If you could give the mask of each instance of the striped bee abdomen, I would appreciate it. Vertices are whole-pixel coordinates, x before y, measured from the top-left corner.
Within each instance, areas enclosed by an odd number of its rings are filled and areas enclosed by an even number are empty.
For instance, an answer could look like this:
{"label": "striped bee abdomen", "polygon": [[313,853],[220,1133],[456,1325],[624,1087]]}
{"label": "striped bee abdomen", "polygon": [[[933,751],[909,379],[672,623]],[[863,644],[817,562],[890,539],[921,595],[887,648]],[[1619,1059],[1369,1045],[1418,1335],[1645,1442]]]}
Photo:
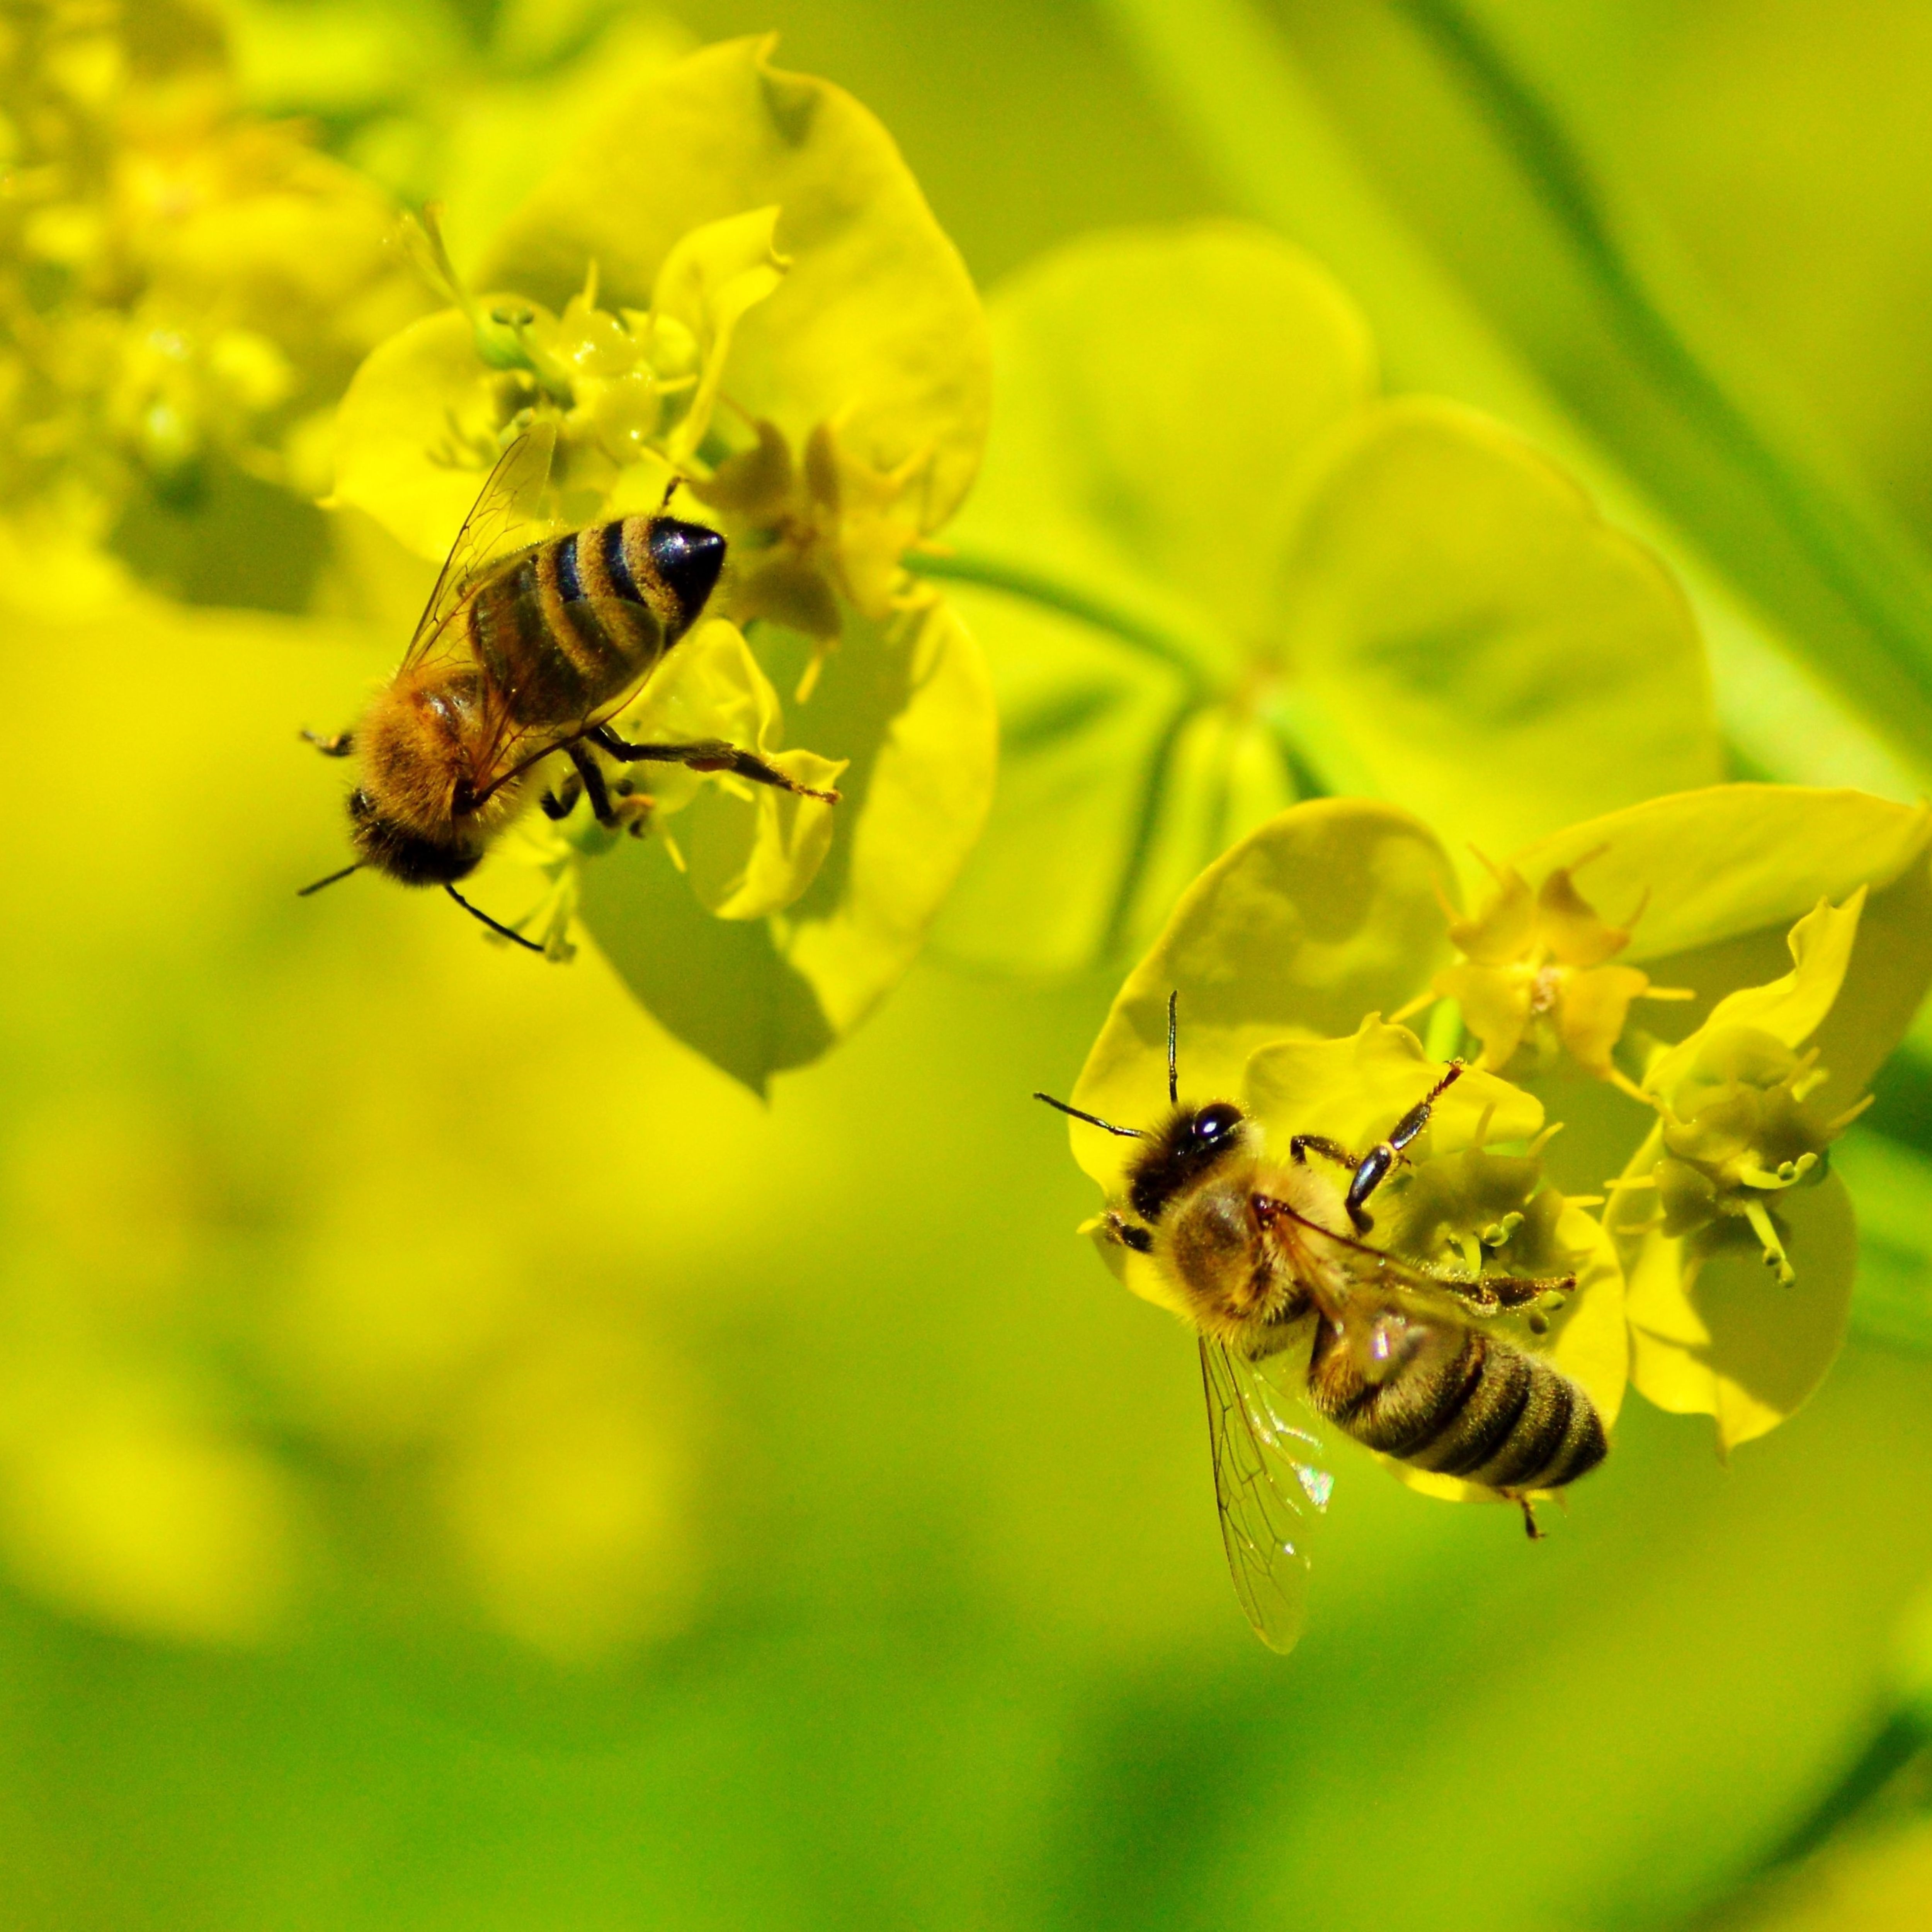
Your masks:
{"label": "striped bee abdomen", "polygon": [[638,684],[702,611],[722,568],[725,541],[716,532],[668,518],[634,516],[587,527],[517,554],[500,566],[470,596],[469,620],[472,648],[516,723],[527,726],[567,727],[590,717]]}
{"label": "striped bee abdomen", "polygon": [[1312,1348],[1307,1384],[1311,1406],[1364,1445],[1426,1470],[1512,1492],[1560,1488],[1586,1473],[1603,1460],[1609,1448],[1601,1418],[1586,1393],[1546,1361],[1474,1328],[1407,1318],[1390,1329],[1396,1343],[1371,1372],[1358,1349],[1325,1322],[1318,1327]]}

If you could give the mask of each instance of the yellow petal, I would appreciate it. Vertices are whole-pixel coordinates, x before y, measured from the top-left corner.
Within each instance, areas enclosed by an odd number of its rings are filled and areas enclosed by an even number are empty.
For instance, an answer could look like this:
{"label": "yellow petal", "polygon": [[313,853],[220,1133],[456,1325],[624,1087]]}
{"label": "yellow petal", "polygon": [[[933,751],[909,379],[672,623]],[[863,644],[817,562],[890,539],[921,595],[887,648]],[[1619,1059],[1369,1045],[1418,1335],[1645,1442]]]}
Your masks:
{"label": "yellow petal", "polygon": [[1841,908],[1823,900],[1790,931],[1788,944],[1795,964],[1792,973],[1768,985],[1741,989],[1719,1000],[1702,1027],[1654,1063],[1645,1076],[1645,1088],[1668,1100],[1676,1084],[1692,1070],[1707,1042],[1728,1028],[1747,1028],[1768,1034],[1790,1048],[1799,1047],[1816,1032],[1832,1008],[1848,968],[1866,896],[1861,886]]}
{"label": "yellow petal", "polygon": [[1496,888],[1474,917],[1450,920],[1450,940],[1469,960],[1484,966],[1505,965],[1527,958],[1534,945],[1537,924],[1537,902],[1522,875],[1514,869],[1496,866],[1478,854],[1475,854],[1496,881]]}
{"label": "yellow petal", "polygon": [[[1179,1066],[1183,1095],[1199,1101],[1238,1094],[1250,1053],[1278,1040],[1353,1035],[1365,1012],[1394,1010],[1421,988],[1447,950],[1438,895],[1448,875],[1448,859],[1432,834],[1406,812],[1368,801],[1336,799],[1298,806],[1272,819],[1210,866],[1180,899],[1162,933],[1118,994],[1071,1096],[1076,1105],[1126,1125],[1144,1124],[1165,1110],[1166,1013],[1169,991],[1179,991]],[[1075,1155],[1110,1193],[1120,1182],[1125,1142],[1072,1121]]]}
{"label": "yellow petal", "polygon": [[672,460],[681,463],[700,446],[709,428],[734,335],[744,315],[778,289],[786,266],[776,253],[773,235],[780,211],[775,205],[704,224],[681,237],[666,256],[655,280],[652,304],[653,317],[668,317],[688,328],[698,346],[702,369],[695,396],[666,446]]}
{"label": "yellow petal", "polygon": [[[1259,1048],[1248,1058],[1242,1099],[1264,1130],[1274,1158],[1286,1158],[1289,1137],[1298,1133],[1322,1134],[1360,1154],[1386,1136],[1447,1072],[1447,1065],[1430,1060],[1412,1031],[1370,1016],[1352,1034],[1338,1040],[1280,1041]],[[1477,1130],[1486,1123],[1484,1144],[1531,1139],[1544,1125],[1543,1103],[1491,1073],[1467,1069],[1433,1106],[1430,1125],[1413,1150],[1417,1159],[1475,1145]]]}
{"label": "yellow petal", "polygon": [[1629,944],[1630,932],[1608,925],[1576,890],[1573,877],[1574,866],[1554,869],[1545,878],[1538,895],[1538,928],[1554,958],[1563,964],[1586,968],[1599,965]]}
{"label": "yellow petal", "polygon": [[1520,1044],[1530,1018],[1532,980],[1525,970],[1459,963],[1437,974],[1432,985],[1438,994],[1460,1002],[1464,1022],[1471,1034],[1483,1042],[1482,1064],[1493,1070],[1506,1066]]}
{"label": "yellow petal", "polygon": [[[837,807],[727,773],[706,774],[680,812],[675,834],[687,860],[687,876],[700,901],[716,916],[734,920],[759,919],[791,904],[810,885],[830,848]],[[715,736],[758,753],[798,782],[821,790],[835,785],[844,764],[801,749],[780,749],[783,726],[778,695],[735,626],[722,619],[704,622],[679,646],[620,724],[627,737],[674,742]],[[658,774],[676,767],[645,767],[644,784],[658,790]]]}
{"label": "yellow petal", "polygon": [[1581,1066],[1600,1078],[1607,1077],[1612,1070],[1612,1052],[1623,1034],[1630,1003],[1648,987],[1648,976],[1639,970],[1621,964],[1570,972],[1563,982],[1556,1016],[1558,1034],[1565,1048]]}

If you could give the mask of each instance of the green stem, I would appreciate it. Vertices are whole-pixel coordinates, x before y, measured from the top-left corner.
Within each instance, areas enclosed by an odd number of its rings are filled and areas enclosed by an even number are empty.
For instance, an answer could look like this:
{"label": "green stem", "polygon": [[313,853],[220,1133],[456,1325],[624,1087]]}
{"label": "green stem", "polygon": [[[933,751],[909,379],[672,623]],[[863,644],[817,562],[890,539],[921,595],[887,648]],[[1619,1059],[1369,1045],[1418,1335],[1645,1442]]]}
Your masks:
{"label": "green stem", "polygon": [[[904,561],[913,574],[928,580],[962,583],[994,591],[1075,619],[1178,673],[1184,681],[1181,718],[1216,704],[1234,706],[1228,693],[1206,677],[1202,662],[1229,656],[1227,646],[1133,612],[1042,570],[982,554],[956,550],[939,554],[908,553]],[[1316,728],[1303,729],[1288,713],[1296,706],[1310,708],[1305,694],[1291,704],[1270,703],[1262,713],[1301,797],[1373,794],[1376,789],[1339,750],[1338,735],[1316,720]]]}
{"label": "green stem", "polygon": [[1580,149],[1557,117],[1458,0],[1393,0],[1456,71],[1597,289],[1634,358],[1700,431],[1752,475],[1826,582],[1912,672],[1922,688],[1932,690],[1932,603],[1919,560],[1880,555],[1880,544],[1823,484],[1775,446],[1702,362],[1656,302],[1616,237],[1602,196]]}
{"label": "green stem", "polygon": [[1081,621],[1181,673],[1187,681],[1190,698],[1201,702],[1210,694],[1201,667],[1204,652],[1182,634],[1124,610],[1118,605],[1043,572],[968,550],[932,554],[909,552],[903,560],[913,574],[928,579],[964,583],[1001,592]]}
{"label": "green stem", "polygon": [[1170,716],[1150,757],[1139,809],[1102,938],[1101,956],[1109,958],[1124,952],[1131,933],[1133,908],[1152,852],[1155,836],[1172,784],[1173,760],[1182,735],[1201,707],[1193,703],[1183,703]]}

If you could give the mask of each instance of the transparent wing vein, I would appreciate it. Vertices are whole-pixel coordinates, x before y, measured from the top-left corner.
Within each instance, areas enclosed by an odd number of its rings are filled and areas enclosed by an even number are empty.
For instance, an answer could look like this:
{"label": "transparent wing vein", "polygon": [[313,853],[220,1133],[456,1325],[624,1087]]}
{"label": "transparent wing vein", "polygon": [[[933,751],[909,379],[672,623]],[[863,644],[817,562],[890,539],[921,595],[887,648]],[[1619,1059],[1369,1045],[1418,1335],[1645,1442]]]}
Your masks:
{"label": "transparent wing vein", "polygon": [[1238,1600],[1258,1636],[1278,1652],[1292,1649],[1305,1625],[1310,1532],[1328,1503],[1333,1477],[1319,1466],[1317,1439],[1284,1419],[1276,1395],[1251,1365],[1208,1337],[1200,1339],[1200,1353],[1208,1417],[1212,1468],[1224,1546]]}

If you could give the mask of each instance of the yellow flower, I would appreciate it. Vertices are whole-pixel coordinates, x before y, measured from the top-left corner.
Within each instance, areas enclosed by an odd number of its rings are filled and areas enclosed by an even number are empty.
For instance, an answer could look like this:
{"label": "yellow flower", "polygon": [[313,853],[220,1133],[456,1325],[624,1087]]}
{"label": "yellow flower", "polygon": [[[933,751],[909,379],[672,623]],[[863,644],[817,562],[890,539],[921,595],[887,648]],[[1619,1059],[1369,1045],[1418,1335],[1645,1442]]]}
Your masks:
{"label": "yellow flower", "polygon": [[1811,1096],[1831,1078],[1816,1051],[1798,1052],[1825,1022],[1844,982],[1867,893],[1862,887],[1841,909],[1822,901],[1790,934],[1794,970],[1775,984],[1733,992],[1720,1002],[1698,1031],[1655,1060],[1644,1082],[1664,1116],[1658,1132],[1664,1151],[1651,1173],[1662,1205],[1662,1232],[1671,1237],[1724,1233],[1724,1222],[1744,1220],[1761,1244],[1765,1262],[1785,1286],[1795,1275],[1774,1225],[1772,1201],[1786,1189],[1825,1176],[1821,1160],[1827,1148],[1868,1102],[1857,1102],[1828,1117],[1810,1104]]}
{"label": "yellow flower", "polygon": [[[973,477],[986,428],[988,373],[983,320],[970,282],[883,128],[836,87],[772,68],[766,42],[742,40],[649,73],[609,120],[565,156],[485,252],[481,296],[459,284],[430,222],[418,250],[452,305],[406,328],[364,362],[339,412],[334,503],[363,509],[421,556],[441,558],[498,450],[533,418],[557,425],[553,511],[572,525],[658,506],[674,482],[731,539],[706,635],[681,645],[617,724],[634,735],[670,704],[693,736],[753,735],[776,761],[848,772],[836,810],[775,805],[720,774],[656,782],[637,842],[534,830],[524,848],[551,876],[537,918],[560,956],[574,911],[658,1016],[751,1085],[814,1056],[859,1021],[908,966],[977,832],[991,794],[992,704],[976,647],[939,596],[913,583],[901,558],[950,516]],[[734,922],[733,970],[718,973],[716,941],[666,911],[660,867],[682,870],[704,913]],[[697,1017],[667,981],[687,945],[706,957],[713,1010]],[[788,752],[781,689],[812,705],[810,737],[824,752]],[[647,936],[632,915],[646,901],[655,909]],[[834,638],[846,648],[818,675]]]}
{"label": "yellow flower", "polygon": [[[1402,1004],[1444,950],[1438,896],[1454,878],[1444,850],[1420,823],[1394,807],[1337,800],[1292,807],[1236,844],[1196,880],[1116,998],[1070,1097],[1078,1108],[1118,1123],[1148,1125],[1165,1102],[1167,999],[1178,993],[1180,1079],[1184,1100],[1234,1099],[1256,1124],[1271,1158],[1282,1160],[1293,1136],[1315,1134],[1354,1148],[1371,1146],[1447,1071],[1442,1057],[1378,1013]],[[1558,1307],[1496,1310],[1503,1329],[1543,1352],[1585,1388],[1607,1422],[1618,1412],[1628,1370],[1622,1270],[1616,1251],[1582,1199],[1550,1177],[1553,1139],[1540,1098],[1485,1071],[1472,1068],[1443,1094],[1426,1129],[1376,1199],[1374,1243],[1413,1264],[1455,1275],[1576,1274],[1577,1286]],[[1077,1120],[1070,1126],[1076,1158],[1111,1200],[1123,1192],[1129,1144]],[[1136,1294],[1178,1312],[1174,1291],[1146,1256],[1103,1240],[1101,1257]],[[1396,1465],[1394,1472],[1413,1486],[1456,1500],[1479,1494],[1468,1484]]]}
{"label": "yellow flower", "polygon": [[1690,998],[1688,991],[1654,987],[1637,968],[1609,963],[1630,944],[1631,932],[1606,924],[1576,890],[1572,874],[1598,854],[1589,854],[1574,865],[1552,869],[1534,893],[1520,872],[1481,860],[1496,882],[1496,891],[1480,913],[1467,920],[1450,915],[1448,936],[1465,958],[1436,975],[1430,994],[1459,1001],[1465,1025],[1484,1043],[1480,1064],[1500,1071],[1521,1052],[1540,1062],[1558,1046],[1588,1072],[1636,1093],[1636,1086],[1612,1064],[1612,1052],[1623,1034],[1630,1006],[1638,998],[1669,1000]]}
{"label": "yellow flower", "polygon": [[[297,130],[252,122],[234,110],[218,25],[196,5],[154,0],[132,33],[115,9],[39,0],[14,10],[0,57],[0,109],[17,142],[0,203],[0,502],[3,540],[44,553],[43,564],[16,596],[70,596],[74,574],[44,559],[115,544],[148,573],[177,590],[187,587],[193,533],[172,522],[190,507],[205,520],[252,482],[310,491],[314,428],[368,348],[425,306],[422,292],[386,246],[394,216],[382,194],[352,171],[316,152]],[[316,522],[304,554],[314,557],[320,523],[284,499],[284,518]],[[290,580],[274,596],[292,607],[306,584]]]}
{"label": "yellow flower", "polygon": [[[1378,1209],[1375,1240],[1401,1256],[1474,1278],[1489,1256],[1526,1276],[1577,1269],[1580,1283],[1543,1346],[1613,1415],[1628,1380],[1661,1408],[1712,1414],[1726,1446],[1773,1427],[1816,1387],[1842,1340],[1857,1251],[1850,1200],[1826,1154],[1932,983],[1932,814],[1856,793],[1741,784],[1674,795],[1569,827],[1493,868],[1499,889],[1478,916],[1442,916],[1456,888],[1448,855],[1420,823],[1390,806],[1339,800],[1292,807],[1239,841],[1197,878],[1117,998],[1070,1098],[1104,1120],[1144,1124],[1165,1100],[1167,998],[1180,994],[1181,1084],[1188,1095],[1237,1100],[1277,1150],[1298,1133],[1369,1145],[1430,1084],[1469,1031],[1484,1043],[1482,1064],[1460,1078]],[[1650,1043],[1639,1079],[1590,1079],[1515,1050],[1540,1019],[1596,1073],[1645,974],[1612,963],[1628,951],[1682,988],[1683,1036]],[[1074,1122],[1075,1156],[1111,1199],[1120,1193],[1129,1143]],[[1576,894],[1573,875],[1586,863],[1619,902],[1645,908],[1634,933],[1610,926]],[[1148,1257],[1109,1244],[1105,1257],[1133,1291],[1166,1305],[1172,1294]],[[1427,1045],[1375,1016],[1430,1007]],[[1620,1169],[1600,1225],[1586,1204]],[[1537,975],[1552,970],[1553,997],[1537,1012]],[[1779,978],[1764,969],[1786,948],[1792,970]],[[1605,993],[1593,976],[1629,970]]]}

